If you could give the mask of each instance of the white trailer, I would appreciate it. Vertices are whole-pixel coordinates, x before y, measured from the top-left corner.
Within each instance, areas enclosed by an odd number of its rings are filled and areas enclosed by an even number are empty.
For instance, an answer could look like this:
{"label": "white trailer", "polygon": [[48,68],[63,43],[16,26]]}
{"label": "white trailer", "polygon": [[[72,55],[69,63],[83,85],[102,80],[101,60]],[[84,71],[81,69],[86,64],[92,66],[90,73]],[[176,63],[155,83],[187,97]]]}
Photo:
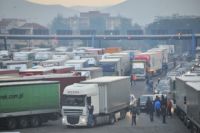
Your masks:
{"label": "white trailer", "polygon": [[[121,119],[125,118],[126,114],[129,108],[130,88],[131,88],[130,84],[130,80],[129,77],[115,76],[109,76],[105,77],[101,77],[85,81],[82,82],[78,84],[74,84],[65,88],[63,93],[62,110],[62,123],[63,125],[72,126],[91,126],[103,124],[108,123],[113,124],[117,118],[121,118]],[[93,105],[94,107],[92,123],[88,123],[88,111],[87,106],[89,105]]]}
{"label": "white trailer", "polygon": [[186,85],[186,98],[187,102],[186,100],[187,108],[188,108],[186,116],[184,117],[185,123],[187,126],[191,128],[191,132],[194,133],[196,133],[200,132],[200,82],[187,82]]}
{"label": "white trailer", "polygon": [[98,77],[102,77],[103,76],[103,72],[101,67],[88,67],[86,68],[82,68],[76,71],[76,72],[80,72],[82,77],[83,76],[84,76],[88,78],[89,79],[97,78]]}
{"label": "white trailer", "polygon": [[176,77],[175,86],[175,97],[177,109],[177,113],[182,120],[184,120],[186,115],[188,112],[188,108],[186,102],[187,104],[187,90],[186,83],[189,82],[200,82],[200,76],[184,76],[180,77]]}
{"label": "white trailer", "polygon": [[76,68],[74,69],[76,70],[83,69],[81,68],[89,67],[88,63],[88,59],[81,59],[79,60],[69,60],[65,62],[65,66],[72,67]]}
{"label": "white trailer", "polygon": [[33,60],[34,58],[34,53],[32,52],[14,52],[13,55],[13,60],[16,61],[22,61]]}

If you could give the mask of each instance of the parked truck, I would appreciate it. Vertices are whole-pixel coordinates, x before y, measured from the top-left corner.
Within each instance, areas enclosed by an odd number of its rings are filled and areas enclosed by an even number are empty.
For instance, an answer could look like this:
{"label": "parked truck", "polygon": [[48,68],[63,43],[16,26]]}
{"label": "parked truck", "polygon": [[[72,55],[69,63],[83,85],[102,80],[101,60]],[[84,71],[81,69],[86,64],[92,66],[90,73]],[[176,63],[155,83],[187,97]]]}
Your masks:
{"label": "parked truck", "polygon": [[191,132],[194,133],[199,133],[200,131],[200,82],[187,82],[186,85],[186,95],[187,93],[186,97],[187,113],[185,117],[186,125],[188,125],[189,128],[191,128]]}
{"label": "parked truck", "polygon": [[9,129],[21,128],[32,127],[36,127],[49,120],[56,120],[59,118],[60,112],[60,87],[58,82],[52,81],[32,81],[28,82],[18,82],[0,83],[0,121],[1,125],[0,126],[3,126]]}
{"label": "parked truck", "polygon": [[[136,55],[134,61],[133,60],[132,65],[133,63],[139,61],[137,60],[142,61],[144,61],[146,68],[146,75],[151,76],[157,75],[157,74],[161,73],[162,70],[162,66],[161,53],[155,52],[149,51],[151,52],[147,52]],[[134,73],[134,71],[131,72]]]}
{"label": "parked truck", "polygon": [[[183,120],[185,124],[187,127],[191,127],[190,119],[188,118],[188,114],[191,114],[191,110],[189,108],[190,105],[194,104],[194,101],[192,101],[190,102],[188,98],[190,98],[187,96],[190,96],[191,98],[190,92],[189,92],[187,83],[189,82],[194,83],[199,83],[200,81],[200,76],[184,76],[180,77],[177,77],[175,83],[175,93],[176,109],[177,115],[179,116],[181,120]],[[195,97],[198,93],[197,93],[193,96]],[[198,99],[195,100],[197,100],[196,103],[198,102]],[[194,109],[193,112],[195,111]]]}
{"label": "parked truck", "polygon": [[78,83],[82,81],[86,80],[86,77],[82,76],[77,76],[71,73],[67,74],[55,74],[43,75],[39,75],[27,76],[21,77],[15,78],[17,77],[2,79],[4,78],[0,79],[0,83],[9,82],[14,82],[31,81],[58,81],[60,86],[60,96],[61,94],[60,98],[62,101],[62,94],[64,90],[65,87],[71,85],[75,83]]}
{"label": "parked truck", "polygon": [[147,67],[146,69],[147,65],[146,67],[146,62],[143,60],[135,60],[133,61],[131,67],[132,65],[131,73],[134,74],[135,74],[137,80],[138,78],[140,80],[141,79],[145,80],[147,72],[146,71]]}
{"label": "parked truck", "polygon": [[[108,123],[113,124],[117,119],[121,118],[121,119],[125,118],[127,112],[129,108],[130,86],[130,81],[129,77],[117,76],[105,76],[107,77],[102,77],[84,81],[79,84],[74,84],[65,88],[65,89],[63,93],[64,100],[63,98],[62,113],[62,124],[68,126],[88,126],[92,127],[96,125],[104,124]],[[94,109],[92,122],[88,123],[88,108],[87,110],[88,105],[93,105]]]}

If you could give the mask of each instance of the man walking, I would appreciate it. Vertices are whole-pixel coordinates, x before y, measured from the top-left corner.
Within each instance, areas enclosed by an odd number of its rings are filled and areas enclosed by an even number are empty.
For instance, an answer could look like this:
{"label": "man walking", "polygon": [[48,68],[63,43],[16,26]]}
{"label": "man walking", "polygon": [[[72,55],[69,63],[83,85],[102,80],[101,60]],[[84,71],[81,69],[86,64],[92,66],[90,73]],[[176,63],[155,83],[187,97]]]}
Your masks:
{"label": "man walking", "polygon": [[137,109],[134,105],[131,109],[132,121],[131,125],[133,126],[134,123],[136,126],[136,121]]}

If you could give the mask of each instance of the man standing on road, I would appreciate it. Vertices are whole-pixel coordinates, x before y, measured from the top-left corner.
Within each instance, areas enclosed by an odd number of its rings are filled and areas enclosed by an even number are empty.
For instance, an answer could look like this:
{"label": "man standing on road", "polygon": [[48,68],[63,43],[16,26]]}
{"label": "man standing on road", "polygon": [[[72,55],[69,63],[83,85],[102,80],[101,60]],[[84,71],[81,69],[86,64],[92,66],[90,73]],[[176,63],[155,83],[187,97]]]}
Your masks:
{"label": "man standing on road", "polygon": [[149,96],[146,104],[147,112],[148,114],[149,112],[150,118],[151,123],[153,120],[153,118],[154,106],[152,101]]}
{"label": "man standing on road", "polygon": [[134,105],[131,109],[132,121],[132,127],[133,125],[134,123],[136,126],[136,121],[137,109]]}
{"label": "man standing on road", "polygon": [[136,85],[136,81],[135,83],[136,79],[136,75],[134,74],[131,75],[131,87],[133,83],[133,85]]}
{"label": "man standing on road", "polygon": [[164,95],[162,95],[161,104],[161,111],[163,118],[163,123],[166,123],[166,119],[167,109],[167,98],[164,97]]}
{"label": "man standing on road", "polygon": [[89,126],[93,126],[92,122],[93,124],[93,114],[94,106],[90,104],[88,106],[88,111],[89,115],[88,120],[88,124]]}

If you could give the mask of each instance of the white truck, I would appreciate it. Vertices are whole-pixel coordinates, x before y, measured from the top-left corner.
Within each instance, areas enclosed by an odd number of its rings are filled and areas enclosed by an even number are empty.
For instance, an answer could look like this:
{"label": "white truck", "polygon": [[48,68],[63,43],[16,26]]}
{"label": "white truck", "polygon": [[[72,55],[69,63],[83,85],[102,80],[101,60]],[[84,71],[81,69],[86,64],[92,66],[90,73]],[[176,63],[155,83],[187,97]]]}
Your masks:
{"label": "white truck", "polygon": [[[74,84],[65,88],[63,93],[62,110],[62,124],[66,126],[88,126],[92,127],[96,125],[104,124],[108,123],[113,124],[116,120],[120,118],[121,119],[125,118],[127,112],[129,108],[130,88],[131,88],[130,84],[130,80],[129,77],[121,76],[106,76],[84,81],[78,84]],[[93,114],[93,118],[91,123],[88,123],[88,105],[93,105],[94,109]]]}

